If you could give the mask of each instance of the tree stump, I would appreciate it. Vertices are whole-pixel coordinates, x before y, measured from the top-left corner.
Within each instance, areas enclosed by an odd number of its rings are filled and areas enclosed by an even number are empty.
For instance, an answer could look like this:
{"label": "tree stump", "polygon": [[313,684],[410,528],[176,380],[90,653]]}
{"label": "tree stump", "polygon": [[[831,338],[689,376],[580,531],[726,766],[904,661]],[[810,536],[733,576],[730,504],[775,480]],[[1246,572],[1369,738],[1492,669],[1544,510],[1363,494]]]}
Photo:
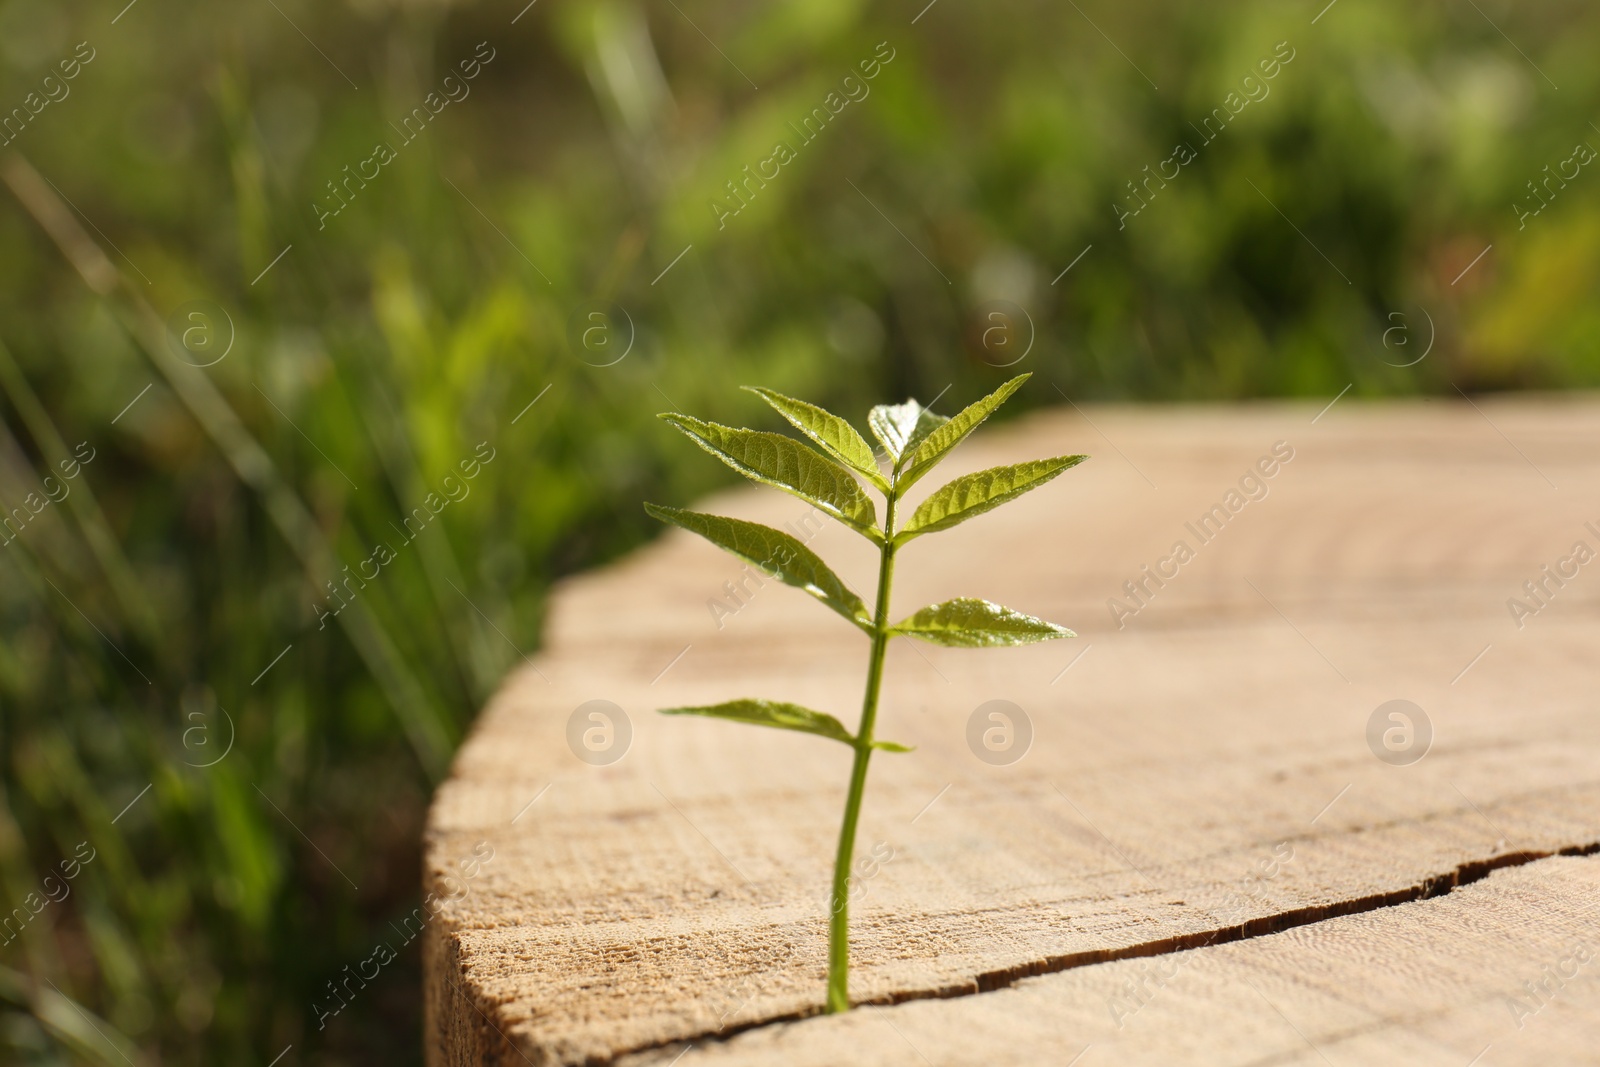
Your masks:
{"label": "tree stump", "polygon": [[[567,582],[552,599],[543,651],[512,675],[482,715],[432,806],[426,840],[424,934],[427,1059],[430,1065],[1081,1064],[1539,1064],[1595,1061],[1600,1019],[1600,729],[1594,680],[1600,623],[1600,404],[1591,398],[1361,403],[1053,410],[978,435],[917,489],[919,495],[966,471],[1043,455],[1089,452],[1093,460],[1006,508],[905,548],[898,560],[894,618],[953,595],[979,596],[1071,626],[1080,637],[1021,649],[969,651],[895,641],[889,655],[878,735],[917,749],[875,757],[862,817],[852,913],[852,1013],[823,1016],[829,875],[851,758],[845,746],[800,734],[655,714],[656,708],[753,696],[794,701],[856,721],[868,642],[840,618],[702,541],[675,530],[615,565]],[[694,506],[793,529],[869,598],[876,559],[868,542],[777,491],[748,489]]]}

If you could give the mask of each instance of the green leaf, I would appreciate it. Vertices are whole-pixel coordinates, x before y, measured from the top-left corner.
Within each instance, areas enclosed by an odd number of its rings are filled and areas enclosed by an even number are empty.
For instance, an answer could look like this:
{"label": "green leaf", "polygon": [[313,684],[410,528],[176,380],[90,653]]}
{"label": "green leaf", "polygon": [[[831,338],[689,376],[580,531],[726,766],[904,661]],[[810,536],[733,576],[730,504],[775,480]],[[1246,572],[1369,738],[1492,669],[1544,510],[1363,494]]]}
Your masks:
{"label": "green leaf", "polygon": [[911,486],[978,427],[1032,376],[1030,371],[1008,381],[988,396],[967,407],[928,434],[914,452],[908,456],[909,463],[897,481],[902,490]]}
{"label": "green leaf", "polygon": [[845,468],[791,438],[779,434],[733,428],[674,413],[660,415],[709,452],[745,476],[783,490],[809,502],[871,538],[882,538],[876,527],[876,514],[872,503],[853,476]]}
{"label": "green leaf", "polygon": [[892,628],[892,632],[920,638],[932,643],[956,647],[988,647],[1013,646],[1077,635],[1063,627],[977,598],[957,598],[922,609]]}
{"label": "green leaf", "polygon": [[917,423],[907,441],[905,451],[902,457],[902,463],[912,458],[916,453],[920,445],[935,431],[949,422],[949,417],[937,414],[924,408],[919,415]]}
{"label": "green leaf", "polygon": [[660,709],[662,714],[675,715],[699,715],[758,725],[810,733],[836,740],[854,746],[856,740],[835,717],[794,704],[747,698],[710,706],[697,706]]}
{"label": "green leaf", "polygon": [[863,600],[846,586],[819,557],[793,536],[758,523],[645,503],[645,510],[653,517],[697,534],[755,565],[765,574],[809,593],[843,616],[864,629],[871,627],[871,620]]}
{"label": "green leaf", "polygon": [[873,741],[870,746],[871,748],[900,753],[908,753],[916,750],[912,747],[886,741]]}
{"label": "green leaf", "polygon": [[1001,505],[1045,483],[1087,458],[1084,454],[1032,461],[988,469],[959,477],[935,491],[913,513],[895,539],[898,544],[922,534],[948,528]]}
{"label": "green leaf", "polygon": [[903,459],[908,457],[925,438],[949,419],[924,409],[916,400],[912,399],[900,405],[880,405],[871,409],[868,419],[870,429],[886,450],[897,471]]}
{"label": "green leaf", "polygon": [[880,472],[871,447],[848,421],[816,405],[786,396],[766,388],[746,386],[747,391],[754,392],[830,456],[868,478],[881,488],[887,488],[887,482]]}

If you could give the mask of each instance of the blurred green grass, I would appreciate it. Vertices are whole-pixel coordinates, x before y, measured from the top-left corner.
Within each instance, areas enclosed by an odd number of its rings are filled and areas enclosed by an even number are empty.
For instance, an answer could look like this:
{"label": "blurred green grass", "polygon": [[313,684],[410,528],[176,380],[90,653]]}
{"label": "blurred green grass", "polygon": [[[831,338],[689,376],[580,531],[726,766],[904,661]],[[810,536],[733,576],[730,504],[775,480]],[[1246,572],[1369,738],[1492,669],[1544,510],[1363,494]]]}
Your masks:
{"label": "blurred green grass", "polygon": [[[755,381],[853,413],[888,397],[971,396],[1021,369],[1039,373],[1016,407],[1060,400],[1314,397],[1594,386],[1599,377],[1600,178],[1583,170],[1522,228],[1511,205],[1581,140],[1600,145],[1592,5],[1484,6],[1516,46],[1470,6],[1342,1],[1312,24],[1318,4],[973,5],[786,1],[764,6],[498,3],[202,6],[147,0],[127,9],[15,0],[0,6],[0,106],[18,105],[85,39],[96,55],[0,154],[0,507],[28,512],[0,555],[0,909],[20,908],[82,841],[96,858],[0,948],[0,1058],[16,1063],[268,1063],[291,1043],[295,1063],[420,1063],[419,957],[412,947],[321,1030],[312,1003],[417,903],[422,816],[452,750],[503,673],[536,648],[545,593],[559,577],[619,554],[651,534],[640,499],[688,500],[721,482],[649,416],[672,407],[748,423],[767,417],[732,385]],[[885,40],[895,58],[721,228],[713,202]],[[191,301],[209,301],[232,323],[233,349],[213,367],[180,360],[163,322]],[[1296,56],[1210,145],[1192,130],[1283,40]],[[486,40],[495,56],[410,144],[391,128]],[[1026,309],[1036,338],[1014,369],[983,341],[990,299]],[[621,363],[571,343],[590,309],[625,308],[633,345]],[[400,527],[483,442],[495,455],[412,541]],[[1184,141],[1199,155],[1119,229],[1129,185]],[[383,140],[399,153],[331,219],[311,206]],[[318,605],[382,543],[394,554],[321,629]],[[94,453],[59,502],[40,507],[47,475],[82,442]],[[1423,310],[1438,332],[1428,359],[1407,368],[1423,340]]]}

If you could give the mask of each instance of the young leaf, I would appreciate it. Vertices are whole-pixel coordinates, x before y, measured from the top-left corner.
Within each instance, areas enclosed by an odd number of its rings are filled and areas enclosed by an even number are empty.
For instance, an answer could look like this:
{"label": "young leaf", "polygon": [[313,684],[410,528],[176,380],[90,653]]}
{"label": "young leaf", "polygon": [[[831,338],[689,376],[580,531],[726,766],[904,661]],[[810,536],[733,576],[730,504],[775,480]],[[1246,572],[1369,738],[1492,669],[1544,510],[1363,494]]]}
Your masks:
{"label": "young leaf", "polygon": [[779,434],[727,427],[675,413],[660,415],[709,452],[745,476],[783,490],[809,502],[871,538],[882,537],[875,525],[876,513],[872,503],[850,473],[840,465],[792,439]]}
{"label": "young leaf", "polygon": [[1000,505],[1046,483],[1061,473],[1086,459],[1085,455],[1073,455],[993,468],[959,477],[937,490],[918,507],[894,539],[901,544],[918,535],[948,528]]}
{"label": "young leaf", "polygon": [[901,466],[913,457],[922,443],[935,431],[949,422],[949,417],[937,414],[927,409],[922,409],[915,427],[907,441],[904,453],[901,458]]}
{"label": "young leaf", "polygon": [[789,703],[746,698],[711,706],[697,706],[660,709],[662,714],[676,715],[693,714],[758,725],[810,733],[836,740],[853,746],[856,740],[845,728],[841,722],[832,716]]}
{"label": "young leaf", "polygon": [[[929,412],[915,401],[872,408],[868,426],[891,458],[893,475],[885,479],[861,436],[844,421],[818,407],[763,389],[753,389],[822,450],[814,452],[789,438],[720,426],[676,414],[662,416],[741,473],[805,498],[881,543],[885,536],[851,471],[863,475],[884,491],[893,516],[903,491],[946,455],[1026,380],[1025,374],[950,419]],[[649,514],[694,531],[760,566],[788,583],[805,589],[872,634],[913,636],[938,644],[965,647],[1017,645],[1075,635],[1068,629],[979,599],[960,598],[929,606],[884,632],[875,617],[868,621],[865,604],[800,543],[758,524],[648,505]],[[849,1011],[849,901],[857,826],[866,780],[866,761],[872,749],[908,753],[909,746],[873,739],[887,642],[875,639],[867,667],[866,695],[856,736],[834,717],[791,704],[749,699],[715,705],[663,709],[666,714],[694,714],[815,734],[848,744],[857,751],[835,857],[828,931],[826,1011]],[[920,534],[956,524],[1042,484],[1086,457],[1068,456],[994,469],[958,478],[932,495],[879,555],[880,604],[889,600],[894,546]]]}
{"label": "young leaf", "polygon": [[898,480],[902,489],[909,488],[980,425],[1031,377],[1031,371],[1009,380],[991,394],[969,406],[931,432],[908,458],[908,464]]}
{"label": "young leaf", "polygon": [[835,611],[865,630],[872,624],[863,600],[844,584],[819,557],[793,536],[757,523],[645,503],[645,510],[653,517],[700,535],[762,569],[764,573],[811,594]]}
{"label": "young leaf", "polygon": [[872,449],[850,423],[818,406],[783,395],[767,388],[746,386],[746,390],[757,394],[789,422],[813,441],[828,455],[865,476],[880,488],[887,488],[887,482],[879,471]]}
{"label": "young leaf", "polygon": [[930,433],[947,422],[946,418],[923,408],[913,399],[899,405],[880,405],[871,409],[868,419],[870,429],[889,455],[897,471],[901,464]]}
{"label": "young leaf", "polygon": [[922,609],[892,628],[892,632],[917,637],[932,643],[957,647],[984,647],[1013,646],[1077,635],[1064,627],[977,598],[957,598]]}

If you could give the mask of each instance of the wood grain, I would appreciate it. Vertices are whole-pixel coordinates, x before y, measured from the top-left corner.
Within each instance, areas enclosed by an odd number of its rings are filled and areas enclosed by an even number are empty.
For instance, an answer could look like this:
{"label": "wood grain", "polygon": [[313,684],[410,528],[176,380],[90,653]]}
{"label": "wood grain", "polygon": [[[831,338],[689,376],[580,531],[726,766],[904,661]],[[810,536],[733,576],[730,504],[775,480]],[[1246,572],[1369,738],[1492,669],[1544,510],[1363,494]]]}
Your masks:
{"label": "wood grain", "polygon": [[1594,911],[1600,890],[1600,859],[1556,858],[1501,872],[1443,897],[1341,918],[1225,946],[1111,963],[1030,979],[996,992],[951,1000],[921,1001],[752,1030],[727,1040],[627,1057],[619,1067],[647,1067],[674,1062],[681,1067],[829,1067],[844,1063],[885,1067],[942,1067],[969,1064],[1167,1065],[1200,1063],[1369,1064],[1410,1067],[1576,1064],[1600,1061],[1600,932]]}
{"label": "wood grain", "polygon": [[[1519,621],[1506,604],[1583,542],[1600,549],[1600,404],[1587,400],[1360,405],[1347,397],[1321,416],[1315,404],[1048,412],[978,436],[947,462],[943,476],[1044,455],[1089,452],[1094,459],[1013,505],[907,547],[897,567],[896,616],[953,595],[978,595],[1072,626],[1080,638],[1017,650],[952,650],[899,642],[890,648],[879,734],[919,750],[874,758],[857,853],[880,858],[853,908],[853,995],[864,1003],[975,995],[1048,970],[1087,974],[1118,965],[1097,961],[1252,934],[1431,894],[1492,867],[1600,842],[1600,742],[1591,677],[1600,623],[1600,564],[1583,565]],[[865,638],[794,589],[745,581],[744,606],[715,620],[708,602],[743,578],[739,562],[676,532],[613,566],[569,582],[554,599],[542,650],[487,707],[430,811],[424,877],[441,902],[424,938],[429,1063],[595,1063],[817,1012],[823,1000],[827,882],[849,763],[845,747],[798,734],[654,715],[653,708],[754,695],[791,700],[855,721],[866,657]],[[1368,748],[1368,717],[1390,699],[1413,700],[1432,723],[1433,743],[1419,762],[1391,766]],[[1016,763],[990,766],[968,749],[967,722],[980,704],[1011,700],[1032,722],[1033,743]],[[567,744],[568,719],[583,702],[615,702],[632,723],[626,754],[607,766],[586,765]],[[1277,444],[1294,452],[1207,543],[1189,529]],[[874,556],[861,538],[829,522],[809,542],[859,592],[870,595]],[[745,489],[694,506],[778,525],[801,519],[807,507],[776,492]],[[1106,605],[1185,539],[1194,553],[1135,615],[1115,619]],[[469,880],[456,873],[477,846],[495,853]]]}

